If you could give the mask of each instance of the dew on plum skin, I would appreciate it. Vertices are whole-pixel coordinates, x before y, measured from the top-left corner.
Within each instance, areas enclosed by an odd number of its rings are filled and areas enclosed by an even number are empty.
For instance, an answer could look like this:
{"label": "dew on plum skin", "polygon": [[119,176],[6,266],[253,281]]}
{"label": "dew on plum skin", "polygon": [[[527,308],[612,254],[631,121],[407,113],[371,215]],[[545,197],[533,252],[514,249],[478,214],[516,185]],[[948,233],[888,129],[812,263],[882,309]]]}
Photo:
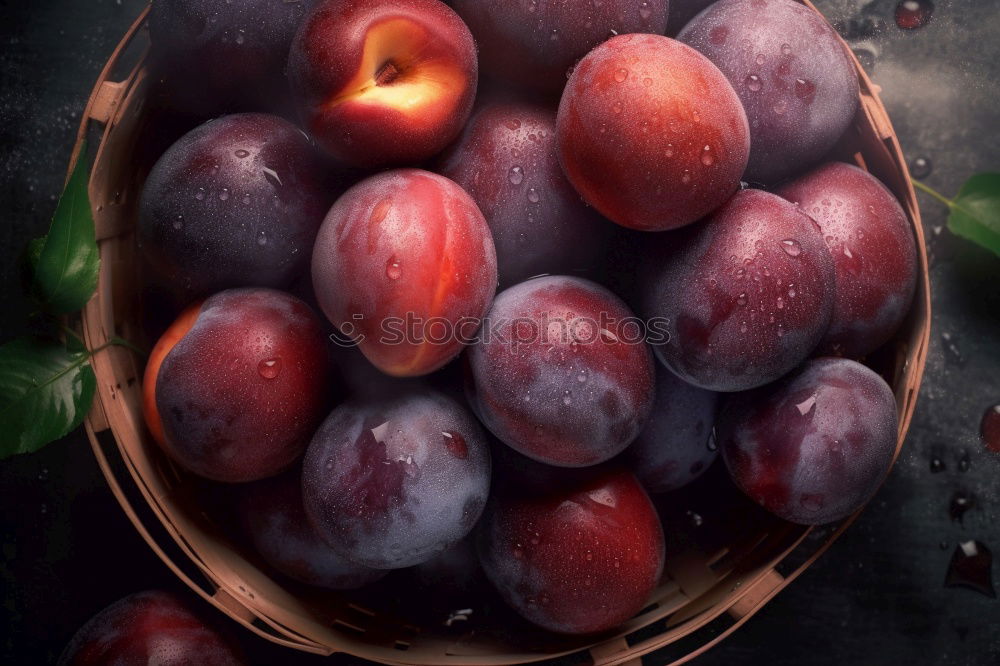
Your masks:
{"label": "dew on plum skin", "polygon": [[259,374],[266,379],[275,379],[280,374],[282,367],[282,363],[280,358],[273,358],[260,361],[258,368]]}
{"label": "dew on plum skin", "polygon": [[931,457],[930,464],[930,471],[935,474],[940,473],[946,470],[946,465],[942,458],[936,455]]}
{"label": "dew on plum skin", "polygon": [[839,520],[859,509],[872,496],[891,464],[896,442],[896,416],[894,394],[882,378],[861,364],[842,359],[822,358],[807,362],[799,371],[772,385],[733,397],[723,412],[717,426],[724,461],[735,483],[750,497],[777,516],[798,524],[822,524]]}
{"label": "dew on plum skin", "polygon": [[902,0],[897,4],[894,15],[896,24],[900,29],[907,30],[914,30],[924,27],[930,21],[934,11],[934,4],[929,0]]}
{"label": "dew on plum skin", "polygon": [[996,598],[996,593],[992,579],[992,553],[988,547],[975,539],[958,543],[951,559],[944,583],[945,587],[962,587],[976,591],[990,598]]}

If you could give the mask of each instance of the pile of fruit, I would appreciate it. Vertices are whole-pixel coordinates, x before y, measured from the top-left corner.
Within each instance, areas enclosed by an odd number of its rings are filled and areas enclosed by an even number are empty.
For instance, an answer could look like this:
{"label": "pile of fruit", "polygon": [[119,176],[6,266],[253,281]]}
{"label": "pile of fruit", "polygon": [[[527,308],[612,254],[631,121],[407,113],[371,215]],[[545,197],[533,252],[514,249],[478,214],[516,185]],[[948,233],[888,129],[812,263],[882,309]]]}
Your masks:
{"label": "pile of fruit", "polygon": [[322,0],[311,2],[154,0],[150,21],[159,103],[210,120],[183,135],[158,160],[144,183],[137,235],[148,285],[184,304],[153,350],[144,379],[144,409],[150,433],[173,461],[237,498],[248,538],[273,569],[302,582],[332,589],[361,588],[392,570],[438,562],[473,541],[483,572],[507,604],[536,625],[559,633],[584,634],[616,627],[642,609],[660,581],[673,528],[654,509],[712,466],[719,452],[735,486],[768,511],[793,523],[818,524],[844,519],[868,501],[891,465],[897,433],[895,397],[883,378],[859,362],[890,340],[910,309],[917,277],[917,252],[909,222],[895,197],[868,172],[828,157],[856,115],[860,90],[853,62],[823,17],[793,0],[718,0],[593,0]]}

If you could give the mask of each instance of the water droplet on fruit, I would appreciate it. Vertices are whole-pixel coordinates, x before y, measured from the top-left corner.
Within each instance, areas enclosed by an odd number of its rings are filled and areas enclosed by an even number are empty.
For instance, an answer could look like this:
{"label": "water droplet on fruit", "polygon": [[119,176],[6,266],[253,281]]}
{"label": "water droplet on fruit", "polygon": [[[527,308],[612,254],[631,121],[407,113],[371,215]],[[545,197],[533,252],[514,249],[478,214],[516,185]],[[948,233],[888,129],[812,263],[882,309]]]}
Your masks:
{"label": "water droplet on fruit", "polygon": [[691,180],[691,176],[689,170],[685,170],[682,174],[681,180],[682,184],[686,185],[690,184]]}
{"label": "water droplet on fruit", "polygon": [[623,106],[621,102],[615,102],[612,107],[614,113],[619,114],[623,111]]}
{"label": "water droplet on fruit", "polygon": [[904,0],[898,3],[895,10],[895,22],[898,27],[905,30],[911,30],[918,29],[926,25],[931,19],[934,9],[934,4],[929,0]]}
{"label": "water droplet on fruit", "polygon": [[245,205],[249,205],[251,202],[251,197],[249,193],[248,193],[244,195],[242,199],[242,203]]}
{"label": "water droplet on fruit", "polygon": [[619,68],[614,75],[615,80],[620,83],[624,82],[628,77],[629,73],[626,68]]}
{"label": "water droplet on fruit", "polygon": [[706,166],[711,166],[715,163],[715,159],[711,152],[711,148],[709,145],[705,145],[702,150],[701,159],[702,164]]}
{"label": "water droplet on fruit", "polygon": [[267,244],[268,240],[265,232],[260,232],[257,238],[257,244],[260,246],[264,246]]}
{"label": "water droplet on fruit", "polygon": [[386,268],[386,276],[392,280],[398,280],[401,276],[401,269],[399,260],[394,256],[389,259]]}
{"label": "water droplet on fruit", "polygon": [[538,203],[540,199],[540,195],[536,189],[532,187],[533,188],[529,188],[527,195],[528,200],[532,203]]}
{"label": "water droplet on fruit", "polygon": [[760,66],[764,64],[766,60],[766,56],[762,53],[758,53],[755,59],[756,64]]}
{"label": "water droplet on fruit", "polygon": [[748,301],[746,292],[739,294],[737,301],[738,305],[742,306],[746,305]]}
{"label": "water droplet on fruit", "polygon": [[571,405],[572,401],[572,399],[571,395],[569,391],[566,391],[566,393],[563,397],[562,400],[563,404],[567,406]]}
{"label": "water droplet on fruit", "polygon": [[935,455],[930,460],[930,472],[935,474],[943,472],[946,468],[946,464],[939,456]]}
{"label": "water droplet on fruit", "polygon": [[788,294],[789,298],[793,299],[796,297],[797,293],[793,285],[789,285],[788,292]]}
{"label": "water droplet on fruit", "polygon": [[929,176],[932,171],[932,163],[928,158],[921,156],[913,160],[910,165],[911,175],[915,178],[921,179]]}
{"label": "water droplet on fruit", "polygon": [[792,50],[791,46],[789,44],[785,43],[781,45],[781,53],[786,56],[791,54]]}
{"label": "water droplet on fruit", "polygon": [[524,174],[523,169],[519,166],[515,166],[510,169],[508,176],[510,183],[514,185],[518,185],[522,183],[524,178]]}
{"label": "water droplet on fruit", "polygon": [[639,13],[640,17],[643,21],[648,21],[652,15],[652,9],[649,4],[649,2],[644,0],[640,5],[639,9]]}
{"label": "water droplet on fruit", "polygon": [[558,41],[559,38],[557,29],[552,29],[551,32],[550,37],[550,41]]}
{"label": "water droplet on fruit", "polygon": [[173,222],[172,226],[176,230],[181,230],[184,225],[184,220],[182,215],[178,215]]}
{"label": "water droplet on fruit", "polygon": [[811,81],[807,79],[796,79],[794,87],[796,96],[801,99],[808,99],[814,96],[815,90],[815,84]]}
{"label": "water droplet on fruit", "polygon": [[784,308],[784,300],[780,297],[778,297],[776,302],[776,306],[778,310],[780,310]]}
{"label": "water droplet on fruit", "polygon": [[743,333],[747,333],[748,329],[748,327],[746,321],[741,322],[740,332]]}
{"label": "water droplet on fruit", "polygon": [[958,543],[951,559],[944,583],[946,587],[962,587],[973,590],[991,598],[996,598],[996,592],[992,580],[992,554],[988,547],[978,541],[970,540]]}
{"label": "water droplet on fruit", "polygon": [[762,90],[762,82],[759,76],[751,74],[747,76],[744,82],[747,88],[752,91],[756,92]]}
{"label": "water droplet on fruit", "polygon": [[521,126],[521,121],[517,119],[510,119],[505,122],[506,127],[511,130],[518,130]]}
{"label": "water droplet on fruit", "polygon": [[773,106],[773,111],[778,115],[783,115],[787,110],[787,101],[783,99],[779,99]]}
{"label": "water droplet on fruit", "polygon": [[260,361],[258,365],[258,371],[261,376],[266,379],[274,379],[281,373],[282,365],[280,358],[273,358]]}
{"label": "water droplet on fruit", "polygon": [[1000,403],[989,408],[984,414],[980,426],[980,435],[987,449],[1000,454]]}
{"label": "water droplet on fruit", "polygon": [[577,381],[581,383],[585,383],[587,381],[587,377],[585,373],[581,372],[577,377]]}
{"label": "water droplet on fruit", "polygon": [[725,26],[715,26],[709,32],[709,40],[712,44],[721,45],[725,43],[728,37],[729,29]]}
{"label": "water droplet on fruit", "polygon": [[199,201],[203,201],[205,198],[206,194],[204,188],[199,188],[195,195],[195,199]]}
{"label": "water droplet on fruit", "polygon": [[781,241],[781,245],[784,252],[790,256],[797,257],[801,254],[802,250],[801,246],[795,239],[786,239]]}
{"label": "water droplet on fruit", "polygon": [[229,199],[229,192],[228,188],[223,188],[220,192],[218,196],[221,201],[225,201]]}
{"label": "water droplet on fruit", "polygon": [[675,153],[673,144],[668,144],[665,151],[665,157],[667,158],[671,158],[673,157]]}
{"label": "water droplet on fruit", "polygon": [[240,149],[235,151],[235,156],[238,158],[242,159],[248,157],[250,153],[246,150],[244,149]]}
{"label": "water droplet on fruit", "polygon": [[235,39],[236,44],[240,45],[244,44],[245,40],[245,34],[243,30],[240,30]]}
{"label": "water droplet on fruit", "polygon": [[647,77],[643,79],[643,85],[646,87],[650,87],[653,85],[653,81],[651,78]]}

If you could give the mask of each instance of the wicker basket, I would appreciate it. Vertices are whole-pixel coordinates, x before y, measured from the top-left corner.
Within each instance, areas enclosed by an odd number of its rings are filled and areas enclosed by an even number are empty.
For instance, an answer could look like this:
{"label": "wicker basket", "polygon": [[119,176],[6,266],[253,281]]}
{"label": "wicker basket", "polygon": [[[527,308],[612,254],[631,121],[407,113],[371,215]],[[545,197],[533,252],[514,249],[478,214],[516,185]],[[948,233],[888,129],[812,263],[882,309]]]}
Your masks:
{"label": "wicker basket", "polygon": [[[364,603],[351,593],[314,594],[273,577],[254,554],[231,538],[197,505],[197,481],[177,468],[160,452],[144,428],[141,410],[142,360],[124,348],[112,346],[94,356],[98,398],[85,424],[96,458],[121,506],[149,545],[188,586],[229,616],[270,641],[315,654],[347,653],[386,664],[505,664],[531,662],[577,652],[594,665],[640,664],[640,656],[662,649],[659,662],[681,664],[704,652],[740,626],[819,557],[857,516],[825,528],[808,528],[765,519],[734,536],[722,535],[711,551],[694,548],[668,556],[665,582],[640,614],[609,636],[569,639],[538,635],[522,641],[489,632],[457,632],[438,626],[418,626]],[[76,149],[77,154],[88,134],[97,149],[89,186],[102,262],[97,293],[82,313],[83,332],[90,348],[97,348],[114,335],[142,341],[134,228],[142,180],[155,157],[139,138],[142,128],[152,122],[144,104],[149,86],[144,12],[130,29],[104,69],[87,106]],[[930,305],[926,251],[919,213],[901,150],[875,86],[856,62],[861,85],[861,104],[853,126],[839,146],[839,157],[871,171],[897,195],[910,220],[918,243],[921,275],[912,312],[897,337],[872,363],[894,387],[899,417],[898,455],[911,420],[929,345]]]}

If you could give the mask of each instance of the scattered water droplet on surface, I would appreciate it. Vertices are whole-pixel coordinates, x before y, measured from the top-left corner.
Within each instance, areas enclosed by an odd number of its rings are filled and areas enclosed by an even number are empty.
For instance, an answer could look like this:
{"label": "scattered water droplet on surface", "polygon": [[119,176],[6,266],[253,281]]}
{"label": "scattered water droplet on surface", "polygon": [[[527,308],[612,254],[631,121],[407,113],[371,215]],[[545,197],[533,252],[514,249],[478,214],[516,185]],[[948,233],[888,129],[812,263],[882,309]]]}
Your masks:
{"label": "scattered water droplet on surface", "polygon": [[614,75],[615,80],[620,83],[624,82],[628,77],[629,73],[626,68],[619,68]]}
{"label": "scattered water droplet on surface", "polygon": [[248,157],[250,153],[246,150],[244,149],[240,149],[235,151],[235,156],[241,159]]}
{"label": "scattered water droplet on surface", "polygon": [[963,491],[956,491],[952,496],[949,507],[949,514],[952,520],[964,525],[964,515],[975,506],[975,500],[973,496]]}
{"label": "scattered water droplet on surface", "polygon": [[260,375],[266,379],[274,379],[281,373],[282,365],[280,358],[264,359],[258,365],[258,371]]}
{"label": "scattered water droplet on surface", "polygon": [[751,74],[747,76],[744,82],[747,88],[752,91],[756,92],[762,90],[762,82],[759,76]]}
{"label": "scattered water droplet on surface", "polygon": [[538,203],[540,199],[540,196],[536,188],[531,187],[533,188],[529,188],[527,195],[528,200],[532,203]]}
{"label": "scattered water droplet on surface", "polygon": [[510,169],[508,176],[510,183],[514,185],[518,185],[522,183],[524,178],[524,174],[523,169],[519,166],[515,166]]}
{"label": "scattered water droplet on surface", "polygon": [[701,157],[701,161],[703,165],[707,166],[711,166],[715,163],[715,159],[711,151],[711,147],[709,145],[705,145],[702,151]]}
{"label": "scattered water droplet on surface", "polygon": [[979,541],[972,540],[959,543],[956,547],[951,559],[944,583],[946,587],[962,587],[973,590],[991,598],[996,598],[996,592],[992,580],[992,554],[989,548]]}
{"label": "scattered water droplet on surface", "polygon": [[815,90],[815,84],[811,81],[807,79],[796,79],[794,87],[796,96],[801,99],[808,99],[814,96]]}
{"label": "scattered water droplet on surface", "polygon": [[173,222],[172,225],[175,230],[181,230],[184,225],[184,220],[182,215],[178,215]]}
{"label": "scattered water droplet on surface", "polygon": [[791,46],[789,44],[785,43],[781,45],[781,53],[786,56],[791,54],[792,50]]}
{"label": "scattered water droplet on surface", "polygon": [[922,156],[917,156],[910,164],[911,175],[915,178],[920,179],[928,177],[931,173],[933,168],[931,161],[927,158]]}
{"label": "scattered water droplet on surface", "polygon": [[229,192],[228,188],[223,188],[220,192],[218,196],[221,201],[225,201],[229,199]]}
{"label": "scattered water droplet on surface", "polygon": [[204,188],[199,188],[195,195],[195,199],[199,201],[203,201],[205,198],[206,194]]}
{"label": "scattered water droplet on surface", "polygon": [[934,4],[929,0],[903,0],[897,4],[895,11],[895,22],[898,27],[905,30],[914,30],[924,27],[931,19],[934,9]]}
{"label": "scattered water droplet on surface", "polygon": [[260,246],[264,246],[268,243],[267,237],[265,232],[260,232],[257,238],[257,244]]}
{"label": "scattered water droplet on surface", "polygon": [[931,457],[930,464],[930,471],[935,474],[943,472],[946,468],[946,463],[938,456],[936,455]]}

